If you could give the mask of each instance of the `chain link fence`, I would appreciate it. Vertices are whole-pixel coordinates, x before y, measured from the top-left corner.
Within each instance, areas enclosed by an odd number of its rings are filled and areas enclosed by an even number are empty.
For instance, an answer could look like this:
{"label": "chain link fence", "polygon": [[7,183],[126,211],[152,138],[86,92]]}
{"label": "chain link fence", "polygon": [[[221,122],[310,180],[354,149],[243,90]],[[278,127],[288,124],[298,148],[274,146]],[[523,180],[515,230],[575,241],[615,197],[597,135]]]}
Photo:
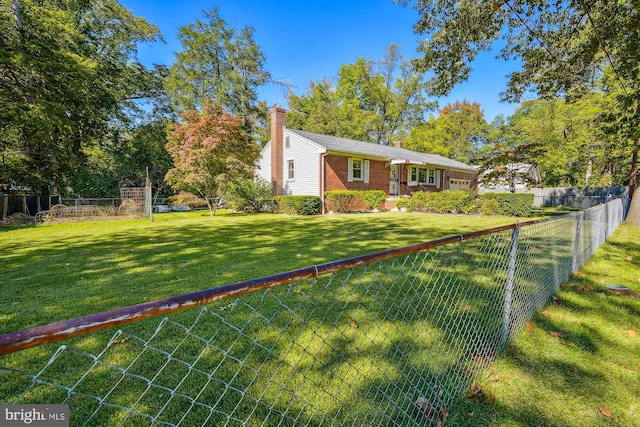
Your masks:
{"label": "chain link fence", "polygon": [[[69,404],[71,425],[176,426],[441,426],[458,400],[466,394],[475,377],[487,367],[508,342],[595,251],[624,219],[626,208],[620,199],[576,214],[477,232],[308,268],[51,325],[0,336],[0,384],[0,403]],[[105,328],[127,324],[114,334]],[[68,345],[43,344],[64,339]],[[159,321],[156,315],[171,312]]]}

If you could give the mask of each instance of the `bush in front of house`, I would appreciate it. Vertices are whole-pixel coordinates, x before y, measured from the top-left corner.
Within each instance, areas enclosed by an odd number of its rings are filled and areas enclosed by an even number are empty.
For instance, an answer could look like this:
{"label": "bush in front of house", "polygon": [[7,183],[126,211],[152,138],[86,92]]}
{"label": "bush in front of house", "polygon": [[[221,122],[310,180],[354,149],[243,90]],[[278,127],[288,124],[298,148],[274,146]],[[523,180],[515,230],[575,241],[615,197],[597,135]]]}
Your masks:
{"label": "bush in front of house", "polygon": [[277,212],[292,215],[314,215],[320,213],[322,204],[320,196],[277,196],[273,198],[275,210]]}
{"label": "bush in front of house", "polygon": [[366,190],[361,192],[361,197],[362,201],[367,208],[367,209],[371,210],[379,208],[381,204],[383,204],[386,200],[386,193],[382,190]]}
{"label": "bush in front of house", "polygon": [[480,196],[481,213],[489,215],[495,214],[499,215],[525,217],[531,215],[534,198],[534,194],[514,193],[487,193]]}
{"label": "bush in front of house", "polygon": [[397,200],[396,200],[394,204],[394,207],[400,209],[404,209],[402,208],[408,209],[409,205],[410,199],[406,198],[402,198]]}
{"label": "bush in front of house", "polygon": [[255,180],[253,179],[249,179],[236,183],[230,183],[225,199],[226,203],[229,208],[239,212],[255,213],[262,212],[273,212],[273,201],[271,189],[271,185],[266,181],[262,179]]}
{"label": "bush in front of house", "polygon": [[417,192],[413,193],[407,204],[407,208],[411,211],[437,213],[450,213],[457,214],[461,213],[466,214],[476,211],[477,207],[473,195],[468,192],[456,190],[451,191],[447,191],[437,192]]}
{"label": "bush in front of house", "polygon": [[362,201],[362,192],[354,190],[331,190],[325,192],[326,205],[326,209],[340,213],[347,213],[353,211],[358,204]]}
{"label": "bush in front of house", "polygon": [[168,197],[166,201],[169,206],[190,206],[192,209],[202,207],[206,207],[207,205],[205,200],[191,193],[185,192],[179,192],[181,193]]}

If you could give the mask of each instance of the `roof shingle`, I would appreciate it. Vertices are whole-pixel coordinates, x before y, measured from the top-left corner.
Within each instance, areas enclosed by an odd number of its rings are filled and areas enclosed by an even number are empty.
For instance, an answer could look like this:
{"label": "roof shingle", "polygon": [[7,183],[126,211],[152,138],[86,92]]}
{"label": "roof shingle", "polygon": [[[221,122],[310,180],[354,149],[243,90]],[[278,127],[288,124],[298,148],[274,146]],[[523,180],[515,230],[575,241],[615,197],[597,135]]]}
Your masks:
{"label": "roof shingle", "polygon": [[401,148],[343,138],[290,129],[287,130],[323,147],[328,151],[332,151],[357,155],[376,157],[398,162],[429,165],[451,169],[466,171],[476,172],[476,168],[458,161],[438,155],[417,152]]}

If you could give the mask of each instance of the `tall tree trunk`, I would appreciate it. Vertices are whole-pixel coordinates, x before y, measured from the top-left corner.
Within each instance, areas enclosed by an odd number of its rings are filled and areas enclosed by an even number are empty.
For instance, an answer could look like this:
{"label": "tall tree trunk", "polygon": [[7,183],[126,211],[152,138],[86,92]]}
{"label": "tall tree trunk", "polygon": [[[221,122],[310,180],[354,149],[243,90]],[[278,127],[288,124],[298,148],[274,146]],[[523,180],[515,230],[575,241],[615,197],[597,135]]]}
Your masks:
{"label": "tall tree trunk", "polygon": [[637,197],[634,197],[635,191],[638,185],[637,174],[638,151],[640,147],[640,138],[635,140],[632,158],[632,164],[629,182],[629,196],[631,199],[631,203],[628,215],[625,221],[625,224],[633,225],[640,228],[640,192]]}
{"label": "tall tree trunk", "polygon": [[593,157],[590,152],[588,161],[586,174],[585,181],[585,185],[588,189],[590,186],[592,176],[593,162]]}

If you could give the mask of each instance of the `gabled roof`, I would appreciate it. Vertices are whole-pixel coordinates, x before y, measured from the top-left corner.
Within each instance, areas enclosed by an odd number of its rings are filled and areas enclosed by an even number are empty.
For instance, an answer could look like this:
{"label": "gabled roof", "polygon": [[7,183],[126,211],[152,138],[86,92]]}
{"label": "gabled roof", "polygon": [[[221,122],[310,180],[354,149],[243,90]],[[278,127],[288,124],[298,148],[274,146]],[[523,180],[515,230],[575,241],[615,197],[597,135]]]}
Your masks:
{"label": "gabled roof", "polygon": [[476,172],[476,168],[458,161],[438,155],[422,153],[395,147],[337,137],[290,129],[285,129],[310,141],[323,147],[328,151],[383,158],[394,163],[406,163],[413,164],[430,165],[447,169]]}

